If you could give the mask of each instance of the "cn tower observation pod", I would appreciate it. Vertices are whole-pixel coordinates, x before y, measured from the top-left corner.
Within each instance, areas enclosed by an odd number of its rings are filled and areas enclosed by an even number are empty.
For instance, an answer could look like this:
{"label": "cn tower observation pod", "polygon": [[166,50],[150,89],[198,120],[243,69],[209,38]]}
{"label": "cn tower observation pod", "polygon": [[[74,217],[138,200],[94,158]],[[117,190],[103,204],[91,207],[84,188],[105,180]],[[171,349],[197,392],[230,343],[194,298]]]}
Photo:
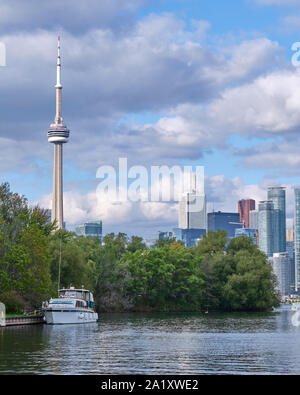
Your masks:
{"label": "cn tower observation pod", "polygon": [[53,143],[67,143],[69,138],[70,131],[69,130],[65,125],[61,124],[51,124],[49,129],[48,132],[48,142]]}

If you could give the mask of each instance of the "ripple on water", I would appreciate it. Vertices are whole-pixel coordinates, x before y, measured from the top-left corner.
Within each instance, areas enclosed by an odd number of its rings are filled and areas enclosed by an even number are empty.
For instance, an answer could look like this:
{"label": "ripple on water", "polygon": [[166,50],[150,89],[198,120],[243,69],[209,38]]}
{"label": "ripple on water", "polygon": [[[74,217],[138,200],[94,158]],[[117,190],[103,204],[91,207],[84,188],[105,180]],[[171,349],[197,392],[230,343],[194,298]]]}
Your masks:
{"label": "ripple on water", "polygon": [[101,315],[99,323],[95,324],[60,326],[43,326],[1,329],[0,335],[0,373],[75,374],[251,374],[300,374],[300,328],[291,324],[292,313],[286,309],[271,313],[243,314],[128,314]]}

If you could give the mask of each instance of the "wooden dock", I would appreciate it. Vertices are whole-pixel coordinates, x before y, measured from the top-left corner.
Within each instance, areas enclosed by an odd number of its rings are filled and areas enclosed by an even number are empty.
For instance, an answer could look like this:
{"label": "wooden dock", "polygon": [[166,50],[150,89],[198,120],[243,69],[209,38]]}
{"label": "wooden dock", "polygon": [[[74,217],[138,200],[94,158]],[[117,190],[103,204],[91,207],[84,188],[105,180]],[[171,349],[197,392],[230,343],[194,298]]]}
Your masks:
{"label": "wooden dock", "polygon": [[21,316],[17,317],[6,317],[5,322],[5,326],[12,326],[31,325],[44,324],[45,322],[43,316],[30,316],[28,317],[24,316]]}

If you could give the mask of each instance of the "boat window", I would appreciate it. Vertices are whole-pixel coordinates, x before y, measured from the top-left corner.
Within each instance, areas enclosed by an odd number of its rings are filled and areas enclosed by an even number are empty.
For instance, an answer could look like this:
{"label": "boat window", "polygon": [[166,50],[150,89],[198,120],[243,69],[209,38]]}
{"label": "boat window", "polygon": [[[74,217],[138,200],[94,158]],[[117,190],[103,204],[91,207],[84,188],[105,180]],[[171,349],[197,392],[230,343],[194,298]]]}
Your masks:
{"label": "boat window", "polygon": [[83,301],[76,301],[76,307],[85,307],[85,305]]}
{"label": "boat window", "polygon": [[73,302],[71,301],[57,300],[53,300],[48,304],[68,304],[73,305]]}

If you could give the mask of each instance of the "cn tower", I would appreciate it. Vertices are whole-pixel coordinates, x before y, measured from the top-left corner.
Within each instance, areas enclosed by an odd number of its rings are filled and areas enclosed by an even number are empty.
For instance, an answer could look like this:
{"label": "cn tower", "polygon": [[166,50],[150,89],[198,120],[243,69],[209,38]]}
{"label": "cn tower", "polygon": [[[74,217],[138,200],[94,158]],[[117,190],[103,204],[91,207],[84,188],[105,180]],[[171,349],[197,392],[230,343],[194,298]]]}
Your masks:
{"label": "cn tower", "polygon": [[51,222],[56,222],[57,229],[63,229],[63,144],[68,143],[69,134],[69,130],[63,122],[61,107],[61,97],[62,93],[61,76],[61,68],[60,45],[60,37],[58,37],[57,73],[57,79],[55,87],[56,89],[56,114],[54,123],[50,125],[48,132],[48,142],[53,143],[54,145],[54,159],[53,182],[53,194],[52,203]]}

